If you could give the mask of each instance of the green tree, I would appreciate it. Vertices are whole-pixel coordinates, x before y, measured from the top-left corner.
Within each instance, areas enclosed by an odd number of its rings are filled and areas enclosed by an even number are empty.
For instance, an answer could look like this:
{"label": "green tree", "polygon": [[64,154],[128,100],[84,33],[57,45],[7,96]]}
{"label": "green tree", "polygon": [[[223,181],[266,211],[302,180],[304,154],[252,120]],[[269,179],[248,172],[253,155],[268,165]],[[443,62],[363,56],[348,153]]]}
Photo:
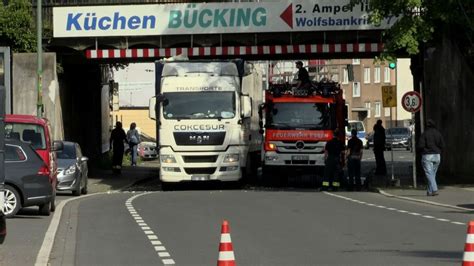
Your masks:
{"label": "green tree", "polygon": [[[383,18],[390,17],[398,17],[397,21],[391,29],[387,30],[384,34],[384,41],[387,51],[382,55],[386,57],[402,52],[412,55],[418,54],[423,44],[439,42],[443,36],[447,36],[452,39],[456,40],[461,51],[467,56],[471,57],[474,55],[473,51],[474,15],[474,0],[393,0],[389,1],[385,0],[369,0],[370,7],[369,18],[372,23],[379,23]],[[359,4],[367,0],[351,0],[352,4]]]}
{"label": "green tree", "polygon": [[36,36],[32,13],[33,14],[31,2],[28,0],[11,0],[9,1],[2,1],[0,4],[0,43],[11,47],[14,52],[36,52]]}

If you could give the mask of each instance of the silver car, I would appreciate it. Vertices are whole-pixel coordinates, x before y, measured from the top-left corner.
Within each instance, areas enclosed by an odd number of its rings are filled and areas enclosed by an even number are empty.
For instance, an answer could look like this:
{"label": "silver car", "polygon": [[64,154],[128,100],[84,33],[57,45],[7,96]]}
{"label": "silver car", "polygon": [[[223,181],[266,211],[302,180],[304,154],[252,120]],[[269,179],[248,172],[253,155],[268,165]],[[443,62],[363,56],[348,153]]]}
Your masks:
{"label": "silver car", "polygon": [[78,143],[66,141],[63,141],[63,150],[57,152],[58,170],[58,174],[57,191],[72,191],[74,196],[78,196],[82,194],[87,194],[88,180],[88,166],[87,164],[88,158],[82,155],[81,149]]}

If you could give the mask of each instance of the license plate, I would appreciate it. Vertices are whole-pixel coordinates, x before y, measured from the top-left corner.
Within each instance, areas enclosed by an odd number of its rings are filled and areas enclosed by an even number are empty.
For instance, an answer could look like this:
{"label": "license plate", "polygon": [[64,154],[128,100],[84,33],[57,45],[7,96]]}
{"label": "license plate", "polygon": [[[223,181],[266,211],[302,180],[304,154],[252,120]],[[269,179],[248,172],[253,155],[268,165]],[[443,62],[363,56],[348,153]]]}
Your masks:
{"label": "license plate", "polygon": [[209,175],[192,175],[191,178],[192,181],[206,181],[210,179]]}
{"label": "license plate", "polygon": [[293,157],[292,155],[292,160],[297,161],[302,161],[309,160],[309,156],[305,155],[294,155]]}

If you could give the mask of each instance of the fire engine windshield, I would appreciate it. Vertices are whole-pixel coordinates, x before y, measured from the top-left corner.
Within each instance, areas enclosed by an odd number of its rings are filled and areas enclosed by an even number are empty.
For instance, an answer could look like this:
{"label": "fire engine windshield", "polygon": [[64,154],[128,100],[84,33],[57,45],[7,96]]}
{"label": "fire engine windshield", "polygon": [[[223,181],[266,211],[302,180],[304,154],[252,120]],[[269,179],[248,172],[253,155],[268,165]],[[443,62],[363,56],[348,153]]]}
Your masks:
{"label": "fire engine windshield", "polygon": [[288,129],[300,128],[309,129],[326,130],[332,128],[331,121],[331,105],[326,103],[275,103],[269,109],[267,113],[267,128]]}
{"label": "fire engine windshield", "polygon": [[234,92],[181,92],[177,93],[165,93],[166,100],[163,104],[163,115],[165,119],[172,119],[176,120],[183,119],[230,119],[234,118],[236,113],[235,96]]}

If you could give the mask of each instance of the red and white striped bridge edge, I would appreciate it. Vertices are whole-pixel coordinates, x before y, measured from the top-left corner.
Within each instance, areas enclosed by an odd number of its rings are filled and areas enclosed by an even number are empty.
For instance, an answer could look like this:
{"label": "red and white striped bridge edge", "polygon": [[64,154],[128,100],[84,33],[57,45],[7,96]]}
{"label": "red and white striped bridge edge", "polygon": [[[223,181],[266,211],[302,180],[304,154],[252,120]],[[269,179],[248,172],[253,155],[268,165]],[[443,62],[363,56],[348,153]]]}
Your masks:
{"label": "red and white striped bridge edge", "polygon": [[316,44],[294,45],[278,45],[256,46],[240,46],[210,47],[178,48],[148,48],[126,49],[112,49],[86,50],[86,57],[89,59],[127,58],[156,58],[176,56],[181,54],[190,57],[202,57],[225,56],[249,56],[253,55],[257,56],[266,55],[285,55],[292,54],[296,55],[303,54],[326,54],[349,53],[375,53],[383,51],[383,43],[354,43],[352,44]]}

